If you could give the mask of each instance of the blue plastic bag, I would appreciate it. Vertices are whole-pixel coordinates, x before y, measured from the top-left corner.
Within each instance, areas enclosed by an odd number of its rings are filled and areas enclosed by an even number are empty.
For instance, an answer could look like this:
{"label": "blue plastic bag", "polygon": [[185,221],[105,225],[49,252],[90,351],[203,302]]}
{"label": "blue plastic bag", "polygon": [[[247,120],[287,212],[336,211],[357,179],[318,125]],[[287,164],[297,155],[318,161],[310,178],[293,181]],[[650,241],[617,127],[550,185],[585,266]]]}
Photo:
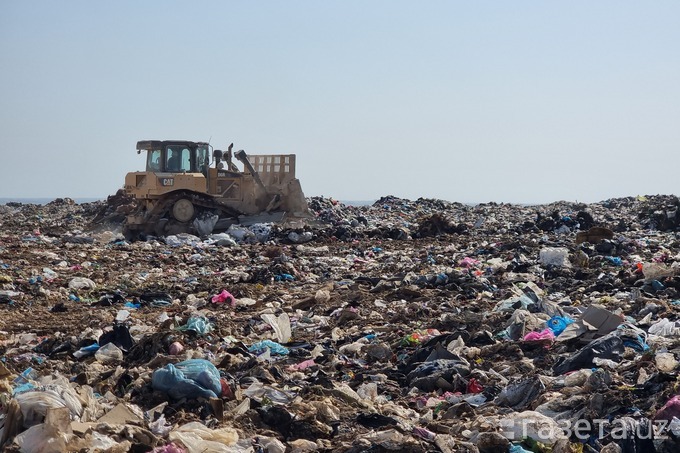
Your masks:
{"label": "blue plastic bag", "polygon": [[269,340],[264,340],[251,345],[248,349],[249,352],[253,352],[259,354],[263,352],[268,348],[273,355],[289,355],[289,350],[285,347],[273,341]]}
{"label": "blue plastic bag", "polygon": [[604,257],[613,264],[617,266],[622,266],[623,262],[621,258],[619,257],[609,256]]}
{"label": "blue plastic bag", "polygon": [[79,358],[85,357],[93,355],[97,352],[100,347],[100,346],[97,342],[92,344],[81,348],[77,351],[73,353],[74,357]]}
{"label": "blue plastic bag", "polygon": [[173,399],[177,400],[185,398],[214,398],[221,394],[222,390],[219,372],[215,366],[207,360],[201,359],[192,359],[174,364],[169,364],[162,368],[154,371],[152,377],[152,387],[156,390],[165,392]]}
{"label": "blue plastic bag", "polygon": [[547,321],[547,327],[552,330],[555,336],[560,335],[566,328],[570,324],[574,322],[571,318],[558,316],[554,316]]}
{"label": "blue plastic bag", "polygon": [[177,327],[177,330],[184,331],[191,330],[195,332],[200,335],[206,335],[212,331],[212,324],[208,320],[203,317],[191,317],[184,326]]}

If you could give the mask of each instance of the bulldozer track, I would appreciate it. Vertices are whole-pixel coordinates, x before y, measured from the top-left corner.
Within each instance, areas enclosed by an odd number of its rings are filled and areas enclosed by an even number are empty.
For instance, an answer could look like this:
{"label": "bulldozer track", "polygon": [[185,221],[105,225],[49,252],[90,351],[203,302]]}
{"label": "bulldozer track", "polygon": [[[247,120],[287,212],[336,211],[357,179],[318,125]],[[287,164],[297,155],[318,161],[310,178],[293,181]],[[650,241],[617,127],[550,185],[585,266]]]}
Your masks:
{"label": "bulldozer track", "polygon": [[223,216],[237,218],[241,213],[233,209],[218,202],[214,199],[206,195],[189,191],[181,191],[172,193],[160,200],[151,212],[146,224],[153,224],[169,213],[174,203],[181,199],[189,199],[195,207],[205,210],[218,210],[222,212]]}
{"label": "bulldozer track", "polygon": [[180,222],[174,219],[172,220],[183,225],[190,226],[193,219],[203,211],[213,211],[222,218],[230,218],[237,220],[242,213],[234,209],[219,202],[213,198],[207,195],[186,190],[182,190],[168,194],[157,201],[152,210],[147,213],[144,223],[132,229],[127,225],[129,232],[137,231],[146,232],[156,232],[160,220],[164,218],[172,218],[171,211],[173,206],[178,200],[185,199],[190,200],[196,209],[196,213],[191,220],[184,222]]}

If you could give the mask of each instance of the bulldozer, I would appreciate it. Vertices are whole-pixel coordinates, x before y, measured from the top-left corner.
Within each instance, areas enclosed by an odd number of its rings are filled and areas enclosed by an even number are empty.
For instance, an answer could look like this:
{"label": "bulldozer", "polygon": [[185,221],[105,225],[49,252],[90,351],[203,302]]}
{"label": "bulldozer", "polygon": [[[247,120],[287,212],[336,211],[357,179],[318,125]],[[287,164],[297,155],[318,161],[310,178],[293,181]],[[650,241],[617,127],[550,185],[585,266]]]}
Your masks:
{"label": "bulldozer", "polygon": [[[233,143],[224,151],[212,148],[209,143],[177,140],[146,140],[137,142],[137,154],[146,153],[146,171],[130,172],[125,176],[124,197],[134,199],[132,207],[127,210],[123,233],[130,238],[138,237],[142,234],[162,236],[184,232],[203,235],[225,230],[232,224],[248,225],[263,222],[282,222],[289,218],[304,218],[309,216],[308,206],[299,181],[295,176],[296,162],[295,154],[248,155],[242,150],[233,153]],[[243,164],[241,170],[234,160]]]}

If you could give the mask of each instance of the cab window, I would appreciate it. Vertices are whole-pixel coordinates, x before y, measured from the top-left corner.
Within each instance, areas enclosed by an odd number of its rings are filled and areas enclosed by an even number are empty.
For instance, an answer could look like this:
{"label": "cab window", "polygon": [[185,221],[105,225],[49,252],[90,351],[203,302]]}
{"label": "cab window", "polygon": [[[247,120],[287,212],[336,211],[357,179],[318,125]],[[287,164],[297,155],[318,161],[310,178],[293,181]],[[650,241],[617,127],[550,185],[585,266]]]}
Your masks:
{"label": "cab window", "polygon": [[162,150],[158,149],[148,151],[147,158],[147,171],[156,172],[161,171],[161,151]]}
{"label": "cab window", "polygon": [[191,172],[191,152],[189,148],[179,145],[172,145],[167,147],[165,167],[167,172]]}
{"label": "cab window", "polygon": [[207,169],[209,165],[209,152],[207,147],[203,146],[197,148],[196,157],[196,171],[207,175]]}

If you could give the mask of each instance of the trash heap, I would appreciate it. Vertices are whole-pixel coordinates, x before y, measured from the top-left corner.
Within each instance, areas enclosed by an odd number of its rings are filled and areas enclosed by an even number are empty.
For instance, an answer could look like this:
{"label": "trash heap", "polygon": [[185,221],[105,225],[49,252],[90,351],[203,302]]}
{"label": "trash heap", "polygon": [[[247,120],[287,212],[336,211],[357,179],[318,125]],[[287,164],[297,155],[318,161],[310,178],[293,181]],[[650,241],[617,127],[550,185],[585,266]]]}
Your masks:
{"label": "trash heap", "polygon": [[382,452],[680,452],[680,318],[679,200],[672,195],[614,199],[592,204],[561,202],[537,206],[488,203],[474,206],[431,199],[407,200],[386,196],[370,206],[349,206],[325,197],[308,200],[317,219],[305,226],[261,224],[203,237],[184,234],[129,243],[122,237],[120,223],[92,224],[107,208],[104,202],[81,204],[62,198],[43,206],[13,203],[0,206],[0,442],[4,451],[41,452]]}

